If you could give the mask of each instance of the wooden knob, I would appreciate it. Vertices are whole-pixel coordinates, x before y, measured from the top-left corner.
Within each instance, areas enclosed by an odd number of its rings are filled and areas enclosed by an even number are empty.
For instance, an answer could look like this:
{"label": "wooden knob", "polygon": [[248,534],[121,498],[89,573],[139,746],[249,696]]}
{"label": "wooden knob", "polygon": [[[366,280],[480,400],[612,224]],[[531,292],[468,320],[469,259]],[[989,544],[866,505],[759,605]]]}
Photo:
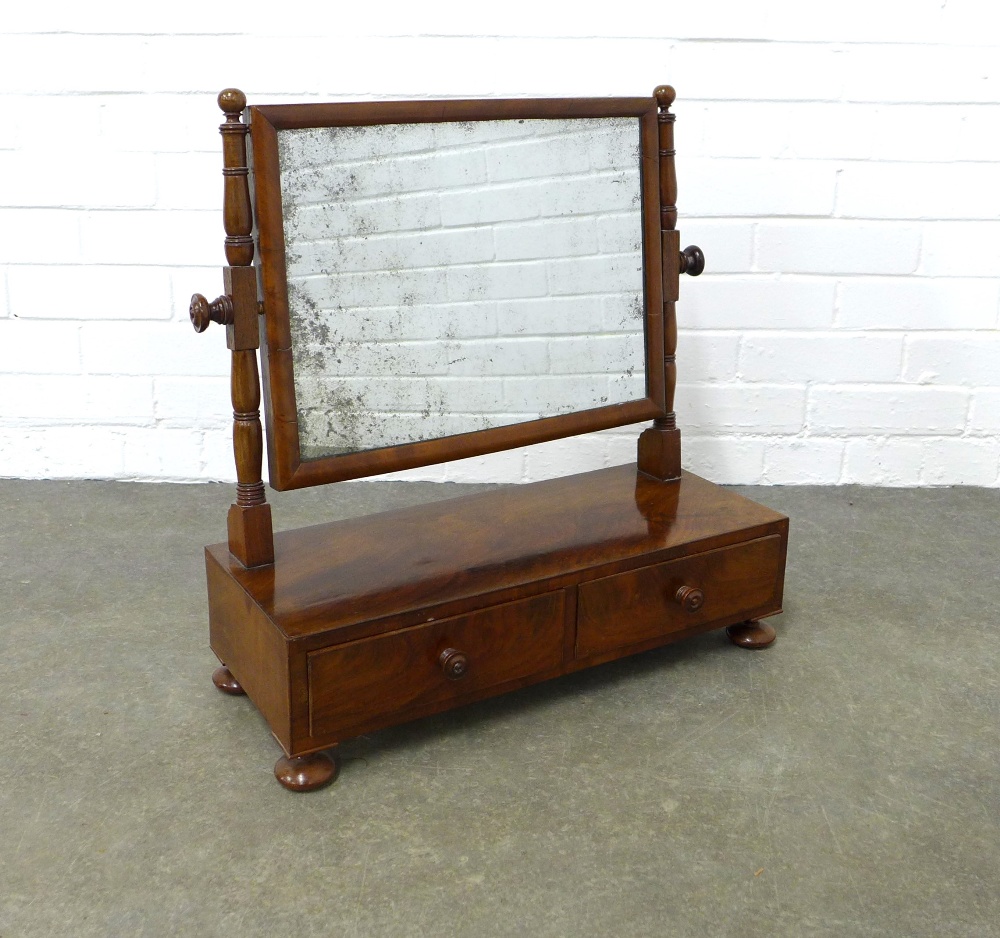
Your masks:
{"label": "wooden knob", "polygon": [[238,115],[245,109],[247,102],[246,96],[241,90],[234,88],[228,88],[220,92],[217,99],[218,104],[221,110],[228,115]]}
{"label": "wooden knob", "polygon": [[233,310],[232,299],[227,295],[222,295],[210,303],[203,295],[195,293],[191,298],[189,309],[190,320],[196,332],[203,333],[211,322],[228,325],[233,323]]}
{"label": "wooden knob", "polygon": [[451,680],[458,680],[464,677],[468,673],[469,665],[469,660],[466,654],[454,648],[446,648],[439,656],[438,661],[446,677]]}
{"label": "wooden knob", "polygon": [[670,107],[674,102],[676,98],[676,91],[671,85],[661,85],[654,88],[653,97],[657,99],[658,106],[665,109]]}
{"label": "wooden knob", "polygon": [[697,276],[701,274],[705,267],[705,256],[701,249],[696,245],[692,245],[685,248],[680,255],[680,272],[685,273],[691,276]]}
{"label": "wooden knob", "polygon": [[682,586],[677,591],[674,598],[677,603],[687,612],[695,612],[702,607],[704,600],[704,594],[702,590],[688,586]]}

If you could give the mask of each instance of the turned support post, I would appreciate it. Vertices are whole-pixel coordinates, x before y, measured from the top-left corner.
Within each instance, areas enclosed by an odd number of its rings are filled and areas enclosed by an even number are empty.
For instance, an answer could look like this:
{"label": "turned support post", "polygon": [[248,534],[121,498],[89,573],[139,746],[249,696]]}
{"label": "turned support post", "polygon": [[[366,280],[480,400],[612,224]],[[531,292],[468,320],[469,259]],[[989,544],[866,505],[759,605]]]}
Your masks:
{"label": "turned support post", "polygon": [[230,552],[246,567],[263,566],[274,562],[273,533],[270,507],[267,503],[262,477],[263,435],[259,412],[261,395],[257,356],[259,341],[257,282],[253,262],[252,214],[248,182],[246,138],[250,128],[241,120],[247,97],[238,89],[225,89],[217,98],[226,120],[220,127],[223,149],[225,254],[229,265],[224,270],[224,294],[211,303],[197,293],[191,299],[190,316],[196,330],[202,332],[212,320],[226,326],[227,345],[231,352],[231,391],[233,411],[233,442],[237,476],[237,496],[228,513],[228,540]]}
{"label": "turned support post", "polygon": [[676,359],[677,337],[676,303],[679,297],[679,276],[682,271],[696,277],[704,269],[704,257],[699,249],[693,246],[681,251],[677,223],[677,186],[674,141],[674,114],[669,110],[675,99],[675,91],[670,85],[656,87],[654,94],[658,107],[660,220],[663,290],[663,350],[665,394],[665,415],[655,419],[652,427],[643,431],[638,441],[638,469],[662,481],[675,481],[681,477],[681,434],[677,426],[674,402],[677,379]]}

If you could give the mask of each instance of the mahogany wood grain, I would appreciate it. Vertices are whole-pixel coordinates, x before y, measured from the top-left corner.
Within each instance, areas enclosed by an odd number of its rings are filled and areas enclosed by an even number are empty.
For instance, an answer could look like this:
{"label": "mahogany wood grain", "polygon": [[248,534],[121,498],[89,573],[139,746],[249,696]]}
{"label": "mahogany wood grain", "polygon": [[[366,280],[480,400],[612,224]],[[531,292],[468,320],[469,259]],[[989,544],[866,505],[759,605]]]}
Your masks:
{"label": "mahogany wood grain", "polygon": [[[662,484],[626,466],[276,534],[274,566],[246,569],[221,544],[207,549],[212,647],[263,714],[289,757],[308,755],[355,735],[434,713],[705,631],[780,612],[787,518],[688,473],[676,484]],[[630,608],[624,615],[612,609],[652,577],[663,592],[648,598],[653,612]],[[687,613],[676,597],[684,586],[704,592],[704,603]],[[454,653],[465,657],[457,680],[444,673]],[[735,595],[744,580],[748,594]]]}
{"label": "mahogany wood grain", "polygon": [[[584,657],[578,657],[565,669],[564,674],[588,668],[685,640],[708,631],[725,630],[728,626],[739,624],[745,614],[741,613],[714,623],[709,626],[696,626],[661,634],[631,645],[620,646]],[[770,606],[753,611],[753,615],[763,617],[780,615],[783,610],[779,607]]]}
{"label": "mahogany wood grain", "polygon": [[[686,558],[586,582],[579,586],[577,649],[579,656],[588,656],[620,646],[629,646],[670,632],[694,627],[743,613],[774,601],[781,556],[781,539],[779,535],[771,535],[741,544],[705,552]],[[703,601],[684,605],[693,592],[702,593]]]}
{"label": "mahogany wood grain", "polygon": [[498,451],[636,423],[655,417],[660,411],[656,404],[646,399],[570,413],[445,437],[323,458],[294,462],[291,476],[286,479],[271,477],[273,487],[279,490],[289,490],[483,455]]}
{"label": "mahogany wood grain", "polygon": [[[680,233],[675,230],[663,230],[661,234],[662,242],[662,263],[664,275],[664,301],[673,303],[679,300],[680,248]],[[675,316],[674,334],[668,337],[672,343],[676,343],[676,318]]]}
{"label": "mahogany wood grain", "polygon": [[214,685],[221,691],[227,694],[235,696],[242,696],[246,693],[242,687],[232,674],[230,670],[223,665],[218,668],[213,672],[212,679]]}
{"label": "mahogany wood grain", "polygon": [[[250,107],[254,200],[256,212],[266,338],[262,352],[269,483],[277,490],[288,490],[459,459],[664,417],[663,305],[659,213],[657,102],[652,98],[602,99],[511,99],[507,100],[375,102]],[[301,457],[295,390],[278,151],[278,132],[289,129],[429,121],[587,117],[631,116],[639,119],[641,152],[646,392],[642,399],[436,439],[306,460]]]}
{"label": "mahogany wood grain", "polygon": [[637,446],[637,461],[640,471],[660,480],[673,481],[681,477],[681,436],[676,421],[674,402],[677,379],[676,365],[677,325],[675,304],[679,296],[679,235],[676,230],[677,210],[677,187],[674,142],[674,116],[669,109],[677,95],[671,86],[663,85],[653,90],[658,109],[659,216],[661,232],[662,310],[662,328],[663,344],[659,349],[651,350],[650,358],[662,357],[664,374],[664,414],[654,419],[654,425],[641,433]]}
{"label": "mahogany wood grain", "polygon": [[438,656],[437,661],[444,676],[450,680],[460,680],[466,676],[470,664],[468,655],[464,652],[447,646]]}
{"label": "mahogany wood grain", "polygon": [[666,377],[664,369],[663,349],[665,324],[663,314],[665,300],[662,257],[662,232],[659,216],[660,201],[659,180],[660,161],[658,112],[655,104],[641,123],[642,144],[641,153],[644,245],[643,250],[645,301],[645,361],[647,381],[647,396],[656,404],[658,411],[654,418],[663,418],[666,413]]}
{"label": "mahogany wood grain", "polygon": [[366,126],[383,124],[516,119],[531,119],[641,116],[649,111],[652,101],[647,97],[447,99],[263,105],[253,107],[252,111],[259,114],[275,127],[281,129],[345,126]]}
{"label": "mahogany wood grain", "polygon": [[[222,544],[216,552],[206,549],[206,566],[209,606],[210,646],[267,721],[275,737],[287,753],[291,754],[292,734],[291,692],[289,673],[289,652],[287,640],[254,600],[231,575],[231,569],[245,569],[229,554],[228,545]],[[220,551],[224,562],[219,562]]]}
{"label": "mahogany wood grain", "polygon": [[653,96],[657,103],[658,109],[660,166],[659,180],[661,225],[662,230],[675,230],[677,221],[677,185],[673,125],[676,117],[669,111],[676,98],[676,91],[671,85],[660,85],[654,89]]}
{"label": "mahogany wood grain", "polygon": [[[603,652],[564,661],[562,665],[509,680],[501,684],[494,684],[467,691],[461,695],[424,698],[408,707],[395,710],[372,711],[366,718],[363,730],[346,730],[331,720],[325,728],[330,731],[325,735],[309,736],[307,726],[295,732],[293,744],[296,752],[304,753],[326,749],[359,732],[371,732],[449,710],[487,698],[508,693],[530,685],[553,679],[565,674],[588,668],[688,638],[706,631],[703,625],[666,633],[628,646],[620,646]],[[722,628],[732,623],[738,616],[710,625],[711,629]],[[770,606],[754,614],[772,615],[782,612]],[[307,709],[308,702],[299,705]],[[567,595],[574,591],[566,590]]]}
{"label": "mahogany wood grain", "polygon": [[237,89],[225,89],[217,98],[226,118],[220,129],[223,140],[224,207],[223,212],[226,256],[230,266],[224,269],[224,282],[231,310],[227,325],[227,343],[231,351],[231,391],[234,416],[233,443],[238,482],[236,502],[230,508],[227,521],[229,551],[247,568],[273,563],[273,531],[270,507],[267,503],[262,479],[263,433],[260,417],[260,386],[256,350],[259,345],[257,278],[253,268],[254,246],[252,235],[253,222],[248,181],[246,136],[250,128],[240,119],[246,104],[246,96]]}
{"label": "mahogany wood grain", "polygon": [[206,330],[212,321],[222,325],[228,325],[233,322],[234,314],[232,300],[228,294],[221,295],[213,301],[208,301],[203,295],[196,293],[191,297],[189,308],[189,318],[196,332],[200,334]]}
{"label": "mahogany wood grain", "polygon": [[259,417],[260,393],[256,355],[253,349],[233,351],[233,367],[231,373],[231,392],[234,408],[233,438],[238,482],[238,504],[246,506],[262,503],[264,498],[260,472],[262,464],[263,438]]}
{"label": "mahogany wood grain", "polygon": [[224,197],[223,220],[227,235],[225,245],[227,260],[232,267],[248,266],[253,262],[254,246],[251,234],[253,222],[247,181],[246,144],[247,126],[242,123],[241,116],[247,104],[246,95],[238,89],[230,88],[222,91],[218,97],[218,105],[225,115],[225,123],[219,128],[223,139],[224,181]]}
{"label": "mahogany wood grain", "polygon": [[256,106],[249,109],[255,215],[257,224],[258,263],[263,302],[261,357],[265,414],[267,429],[267,453],[270,485],[275,488],[283,488],[276,480],[291,478],[300,462],[296,403],[294,389],[291,328],[288,302],[283,213],[280,184],[280,167],[276,129]]}
{"label": "mahogany wood grain", "polygon": [[[521,601],[494,606],[481,611],[320,650],[309,654],[310,735],[321,738],[330,733],[357,735],[384,723],[386,714],[409,711],[427,704],[459,701],[482,690],[557,668],[562,662],[563,618],[563,592],[559,590]],[[450,680],[439,662],[443,651],[454,650],[466,657],[468,664],[459,678]]]}
{"label": "mahogany wood grain", "polygon": [[340,758],[336,753],[326,752],[315,752],[305,755],[279,758],[274,767],[274,775],[284,788],[294,792],[308,792],[317,790],[335,782],[340,770]]}
{"label": "mahogany wood grain", "polygon": [[227,323],[227,345],[232,350],[255,350],[260,346],[259,305],[257,297],[257,281],[255,267],[223,267],[224,288],[232,307],[232,314]]}
{"label": "mahogany wood grain", "polygon": [[[202,298],[191,316],[196,326],[222,321],[231,351],[237,498],[229,513],[229,542],[206,548],[211,646],[222,663],[212,679],[223,692],[248,694],[284,751],[274,775],[290,791],[312,791],[336,779],[340,758],[325,751],[343,740],[715,629],[726,628],[731,641],[748,648],[763,648],[774,640],[774,629],[758,620],[781,612],[789,519],[680,469],[680,436],[673,410],[679,274],[698,274],[705,261],[698,248],[678,249],[671,87],[663,86],[649,99],[616,99],[402,102],[375,104],[274,106],[251,109],[256,203],[264,302],[257,304],[246,153],[245,96],[232,88],[222,93],[227,242],[226,294],[212,305]],[[640,117],[642,147],[647,397],[642,401],[472,434],[307,463],[299,457],[275,128],[420,121],[612,115]],[[269,421],[268,458],[277,487],[288,488],[442,461],[649,418],[655,423],[640,436],[638,464],[273,534],[261,476],[263,447],[256,352],[263,309],[264,408]]]}
{"label": "mahogany wood grain", "polygon": [[784,516],[686,472],[678,484],[666,485],[641,475],[632,466],[622,466],[275,534],[276,566],[250,570],[231,563],[220,546],[208,549],[290,639],[305,639],[325,629],[324,622],[336,623],[337,628],[359,627],[343,637],[353,639],[426,620],[426,614],[452,615],[474,607],[483,593],[505,602],[518,588],[543,583],[559,589],[580,570],[604,575],[760,537],[788,525]]}
{"label": "mahogany wood grain", "polygon": [[696,245],[691,245],[679,252],[679,272],[687,274],[695,277],[700,275],[704,271],[705,265],[705,257],[701,248]]}
{"label": "mahogany wood grain", "polygon": [[273,563],[274,555],[271,508],[267,503],[245,506],[235,503],[230,506],[227,516],[228,547],[233,556],[245,567],[265,566]]}
{"label": "mahogany wood grain", "polygon": [[694,612],[701,608],[704,603],[705,596],[703,590],[687,585],[683,585],[677,589],[673,596],[673,600],[681,606],[681,608],[688,612]]}
{"label": "mahogany wood grain", "polygon": [[731,642],[737,646],[753,650],[763,649],[772,645],[777,637],[774,627],[769,623],[752,620],[727,627],[727,634]]}

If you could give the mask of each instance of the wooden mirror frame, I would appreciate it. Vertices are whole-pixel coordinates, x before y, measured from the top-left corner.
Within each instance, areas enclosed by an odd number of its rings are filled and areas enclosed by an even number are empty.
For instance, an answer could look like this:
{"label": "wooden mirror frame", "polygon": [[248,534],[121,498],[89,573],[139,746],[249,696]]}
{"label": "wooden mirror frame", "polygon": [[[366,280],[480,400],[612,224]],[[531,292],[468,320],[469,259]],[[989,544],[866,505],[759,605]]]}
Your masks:
{"label": "wooden mirror frame", "polygon": [[[246,568],[274,563],[273,526],[262,479],[263,431],[260,419],[261,385],[256,355],[263,336],[264,384],[271,486],[285,490],[453,460],[651,419],[637,441],[638,472],[667,483],[681,479],[681,447],[675,412],[677,326],[675,309],[681,272],[696,276],[704,270],[704,256],[696,245],[680,250],[676,201],[677,196],[672,105],[676,94],[670,85],[657,86],[651,98],[499,99],[259,106],[247,109],[246,96],[236,88],[224,89],[217,98],[226,120],[220,127],[223,143],[225,253],[229,265],[223,268],[224,293],[212,302],[196,293],[188,310],[196,331],[203,332],[212,321],[225,326],[231,361],[234,454],[237,472],[237,496],[228,514],[229,551]],[[633,116],[640,120],[646,387],[645,399],[438,439],[304,461],[300,459],[295,405],[276,140],[277,129],[469,120]],[[247,138],[252,126],[242,120],[246,112],[253,125],[258,238],[254,238],[254,211],[250,196]],[[260,242],[259,273],[254,266],[256,240]]]}
{"label": "wooden mirror frame", "polygon": [[[252,155],[250,179],[254,202],[265,326],[261,339],[269,481],[276,490],[293,489],[450,461],[666,416],[663,347],[664,335],[661,262],[658,110],[656,98],[595,98],[591,99],[497,99],[309,104],[258,106],[248,108]],[[277,132],[296,129],[469,121],[633,117],[640,121],[641,220],[643,239],[645,398],[466,433],[347,453],[304,459],[301,454],[295,387]]]}

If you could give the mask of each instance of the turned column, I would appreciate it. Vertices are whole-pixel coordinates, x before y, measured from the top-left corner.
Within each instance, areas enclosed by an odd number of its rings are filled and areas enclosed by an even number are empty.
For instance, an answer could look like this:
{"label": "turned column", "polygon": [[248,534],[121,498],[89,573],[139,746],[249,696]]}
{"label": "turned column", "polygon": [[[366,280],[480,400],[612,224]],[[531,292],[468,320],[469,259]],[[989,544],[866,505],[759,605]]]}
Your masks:
{"label": "turned column", "polygon": [[237,476],[237,496],[228,513],[228,539],[230,552],[246,567],[267,565],[274,562],[272,522],[262,479],[263,435],[259,411],[261,395],[257,358],[259,343],[257,284],[253,261],[252,215],[248,182],[246,139],[249,127],[241,121],[247,98],[238,89],[225,89],[217,98],[226,120],[220,127],[223,143],[225,253],[229,265],[223,269],[224,295],[210,303],[198,293],[192,298],[190,312],[195,329],[201,333],[212,320],[226,326],[227,345],[231,352],[231,391],[233,411],[233,442]]}
{"label": "turned column", "polygon": [[677,334],[676,303],[679,297],[679,274],[683,271],[695,277],[703,271],[704,258],[699,248],[692,246],[681,252],[677,222],[677,186],[674,141],[674,115],[669,109],[677,95],[671,86],[658,86],[654,92],[658,107],[660,218],[663,292],[665,415],[654,420],[653,426],[643,431],[638,441],[638,469],[662,481],[675,481],[681,476],[681,434],[677,426],[674,402],[677,379],[676,358]]}

